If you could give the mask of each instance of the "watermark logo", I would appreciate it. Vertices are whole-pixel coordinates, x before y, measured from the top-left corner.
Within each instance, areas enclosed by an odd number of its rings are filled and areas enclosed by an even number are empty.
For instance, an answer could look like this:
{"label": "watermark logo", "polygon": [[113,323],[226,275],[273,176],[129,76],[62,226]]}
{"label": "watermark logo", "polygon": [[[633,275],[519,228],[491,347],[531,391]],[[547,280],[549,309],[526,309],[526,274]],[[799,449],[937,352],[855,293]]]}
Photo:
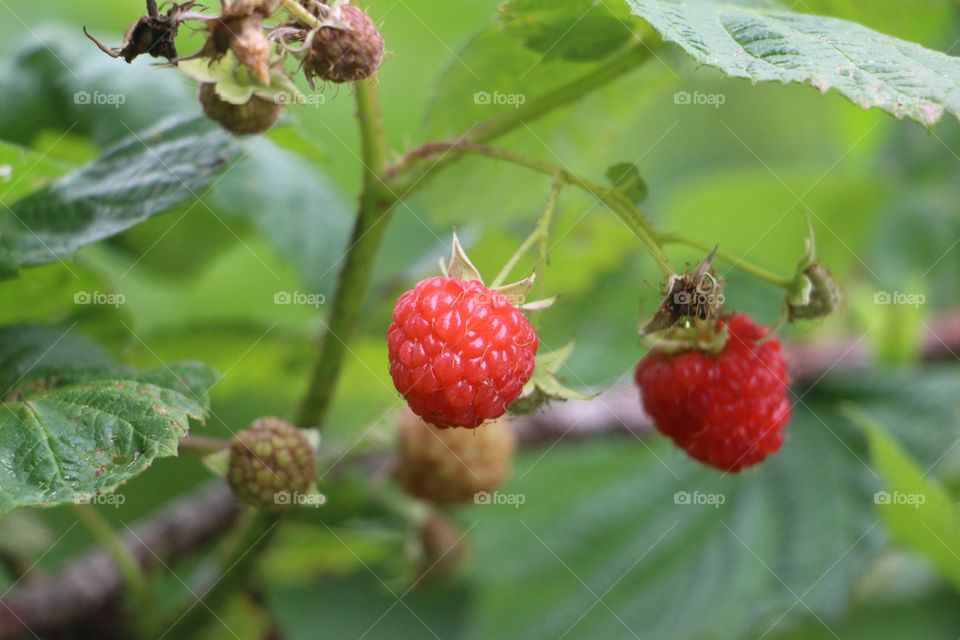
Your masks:
{"label": "watermark logo", "polygon": [[281,506],[308,506],[316,508],[325,504],[327,497],[323,494],[308,494],[297,492],[280,491],[274,494],[274,504]]}
{"label": "watermark logo", "polygon": [[878,491],[873,495],[874,504],[879,505],[903,505],[918,508],[926,502],[926,497],[924,494],[904,493],[897,491],[892,492],[884,491]]}
{"label": "watermark logo", "polygon": [[473,94],[474,104],[481,105],[509,105],[518,108],[526,102],[526,98],[525,94],[519,93],[502,93],[498,91],[490,92],[484,91],[480,91]]}
{"label": "watermark logo", "polygon": [[80,505],[90,505],[111,506],[118,508],[123,505],[126,501],[125,495],[118,493],[112,493],[104,494],[97,493],[93,494],[78,494],[74,496],[74,503]]}
{"label": "watermark logo", "polygon": [[690,492],[684,491],[679,491],[674,494],[674,504],[686,506],[688,505],[699,506],[710,506],[717,508],[726,503],[726,495],[717,493],[703,493],[699,491]]}
{"label": "watermark logo", "polygon": [[296,291],[290,292],[286,291],[279,291],[274,294],[274,304],[279,305],[302,305],[311,306],[318,308],[326,303],[326,297],[322,294],[307,293]]}
{"label": "watermark logo", "polygon": [[326,95],[319,93],[312,93],[304,95],[296,95],[289,93],[281,93],[274,94],[270,99],[275,103],[283,106],[298,105],[312,107],[316,108],[325,105],[326,101]]}
{"label": "watermark logo", "polygon": [[480,491],[474,494],[474,504],[479,505],[508,505],[518,509],[525,501],[525,494],[514,494],[502,493],[498,491],[490,492],[484,491]]}
{"label": "watermark logo", "polygon": [[76,92],[73,97],[74,103],[78,105],[91,106],[109,106],[117,108],[126,103],[126,95],[119,93],[103,93],[98,91],[90,92],[81,90]]}
{"label": "watermark logo", "polygon": [[890,291],[879,291],[874,294],[874,303],[878,305],[901,305],[912,306],[916,308],[926,303],[926,297],[922,294],[905,293],[898,291],[888,292]]}
{"label": "watermark logo", "polygon": [[717,109],[724,104],[726,100],[725,94],[719,93],[702,93],[698,91],[690,92],[680,91],[673,94],[673,98],[674,104],[686,106],[688,105],[701,106],[711,106]]}
{"label": "watermark logo", "polygon": [[126,303],[126,299],[124,294],[116,293],[107,293],[96,291],[91,292],[85,291],[79,291],[74,294],[74,304],[79,305],[100,305],[118,307]]}

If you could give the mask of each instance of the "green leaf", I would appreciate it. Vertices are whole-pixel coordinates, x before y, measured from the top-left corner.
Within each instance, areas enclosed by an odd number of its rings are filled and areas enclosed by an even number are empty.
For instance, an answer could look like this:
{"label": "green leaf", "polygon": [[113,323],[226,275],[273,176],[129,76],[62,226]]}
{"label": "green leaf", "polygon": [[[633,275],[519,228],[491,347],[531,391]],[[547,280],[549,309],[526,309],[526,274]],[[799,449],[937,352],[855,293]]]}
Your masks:
{"label": "green leaf", "polygon": [[960,510],[940,484],[928,476],[891,436],[886,433],[868,414],[853,406],[847,408],[847,416],[866,432],[870,444],[872,460],[887,489],[873,495],[877,510],[894,539],[928,558],[947,580],[960,590]]}
{"label": "green leaf", "polygon": [[216,176],[238,153],[229,135],[202,118],[177,118],[167,120],[148,130],[130,136],[105,152],[98,160],[12,205],[12,213],[0,219],[0,258],[4,263],[28,266],[46,263],[62,258],[85,246],[116,234],[154,215],[168,210],[189,198],[201,195],[214,181]]}
{"label": "green leaf", "polygon": [[117,487],[148,468],[157,457],[176,455],[179,439],[187,433],[191,420],[204,421],[208,410],[207,390],[215,382],[215,373],[199,363],[179,363],[140,373],[116,365],[95,346],[76,334],[50,327],[23,326],[5,328],[0,334],[0,373],[5,392],[0,414],[0,515],[18,506],[52,504],[69,501],[84,501],[94,494],[113,491]]}
{"label": "green leaf", "polygon": [[639,171],[635,163],[628,163],[617,163],[608,168],[606,176],[611,185],[620,191],[633,202],[637,204],[643,201],[648,196],[648,187],[640,175]]}
{"label": "green leaf", "polygon": [[729,76],[749,79],[754,82],[769,81],[808,83],[824,93],[833,88],[862,108],[877,107],[899,118],[907,117],[929,126],[938,121],[945,111],[960,117],[960,59],[873,31],[856,23],[834,18],[788,12],[781,5],[753,0],[729,0],[723,3],[700,0],[627,0],[635,14],[650,22],[666,41],[677,43],[700,64],[717,67]]}
{"label": "green leaf", "polygon": [[631,38],[630,13],[620,0],[509,0],[498,7],[500,24],[508,35],[520,38],[527,47],[542,54],[546,58],[562,58],[570,60],[593,60],[605,57],[621,47]]}

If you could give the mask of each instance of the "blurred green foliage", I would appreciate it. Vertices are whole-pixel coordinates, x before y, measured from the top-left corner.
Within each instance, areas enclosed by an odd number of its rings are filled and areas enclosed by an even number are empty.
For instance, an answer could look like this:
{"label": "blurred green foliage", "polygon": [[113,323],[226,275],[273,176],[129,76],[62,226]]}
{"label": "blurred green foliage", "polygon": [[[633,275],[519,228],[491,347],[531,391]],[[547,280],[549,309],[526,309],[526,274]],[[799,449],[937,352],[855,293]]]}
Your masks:
{"label": "blurred green foliage", "polygon": [[[660,229],[682,232],[787,276],[802,254],[806,215],[812,217],[822,259],[848,292],[845,310],[821,324],[787,330],[790,338],[813,342],[843,335],[860,336],[882,363],[868,375],[833,374],[812,389],[803,389],[784,451],[758,471],[723,477],[696,466],[661,441],[606,441],[526,451],[506,492],[526,495],[524,507],[473,507],[455,514],[475,545],[473,570],[455,586],[423,586],[403,595],[404,540],[395,532],[296,525],[284,534],[264,565],[267,605],[290,638],[309,638],[321,627],[332,637],[426,637],[511,637],[770,638],[956,638],[958,597],[915,555],[891,561],[890,542],[870,500],[879,483],[862,436],[835,408],[850,398],[867,408],[922,466],[941,476],[957,475],[956,458],[947,454],[960,434],[956,405],[957,367],[922,368],[915,361],[931,314],[960,304],[959,124],[947,117],[931,131],[799,86],[753,85],[693,66],[676,48],[666,48],[629,76],[506,137],[504,144],[602,182],[614,163],[635,163],[650,193],[640,206]],[[291,108],[284,124],[264,139],[241,140],[243,159],[207,192],[70,260],[29,270],[0,286],[2,322],[78,321],[77,330],[102,340],[119,358],[145,368],[186,358],[206,361],[225,376],[212,390],[214,416],[205,433],[226,436],[262,414],[292,415],[304,388],[326,304],[276,304],[276,294],[332,295],[359,184],[358,140],[349,89],[326,88],[320,105]],[[0,6],[0,162],[11,177],[0,176],[0,201],[7,205],[96,156],[104,147],[169,115],[198,114],[194,87],[171,70],[109,60],[81,37],[80,26],[113,43],[142,10],[134,0],[87,3],[8,0]],[[379,80],[388,141],[398,153],[435,136],[452,135],[512,106],[477,103],[476,92],[533,95],[599,65],[592,38],[575,39],[545,56],[544,42],[566,18],[544,3],[540,31],[526,43],[512,35],[517,16],[496,11],[497,1],[370,0],[370,13],[382,27],[389,53]],[[383,335],[395,297],[415,279],[434,271],[455,226],[483,272],[495,273],[542,212],[550,179],[478,158],[467,158],[397,209],[380,260],[361,335],[351,346],[324,445],[347,450],[366,431],[386,432],[399,403],[386,370]],[[568,189],[561,197],[543,290],[561,299],[540,321],[544,348],[578,344],[562,375],[574,387],[600,388],[628,378],[641,353],[635,327],[657,305],[659,273],[628,230],[592,199]],[[810,0],[795,9],[836,15],[945,51],[956,41],[956,9],[935,0],[914,2]],[[194,460],[164,460],[125,487],[126,504],[105,514],[116,523],[133,521],[206,477]],[[727,303],[772,323],[779,313],[780,292],[729,270]],[[251,635],[266,625],[262,610],[238,599],[224,620]],[[127,302],[117,309],[72,304],[77,290],[121,292]],[[44,561],[52,567],[90,543],[79,528],[70,530]],[[116,108],[76,104],[76,91],[122,94],[127,100]],[[676,504],[677,492],[725,496],[719,507]],[[720,106],[676,104],[676,92],[725,96]],[[877,304],[877,293],[924,295],[923,305]],[[44,512],[46,524],[60,533],[74,521],[68,511]],[[686,248],[669,249],[678,267],[703,257]],[[183,51],[200,47],[199,34],[184,33]],[[899,581],[916,586],[909,594],[895,592]]]}

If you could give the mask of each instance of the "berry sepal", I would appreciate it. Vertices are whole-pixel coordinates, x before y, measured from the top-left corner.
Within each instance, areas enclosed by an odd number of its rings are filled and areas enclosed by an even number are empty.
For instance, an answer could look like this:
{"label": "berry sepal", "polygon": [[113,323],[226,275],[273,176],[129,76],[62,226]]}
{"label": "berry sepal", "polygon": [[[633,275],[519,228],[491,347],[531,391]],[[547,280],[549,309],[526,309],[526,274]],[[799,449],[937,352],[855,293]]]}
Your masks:
{"label": "berry sepal", "polygon": [[797,267],[794,279],[787,293],[785,304],[785,314],[788,321],[792,323],[799,319],[815,319],[824,317],[834,312],[842,302],[842,293],[839,286],[828,270],[818,262],[815,235],[812,225],[808,218],[808,237],[805,241],[806,250]]}
{"label": "berry sepal", "polygon": [[717,252],[716,247],[695,269],[688,273],[670,276],[664,288],[664,295],[659,306],[652,319],[640,329],[640,334],[644,336],[670,330],[677,327],[686,328],[699,321],[713,322],[718,316],[724,301],[723,290],[724,282],[713,273],[712,264]]}
{"label": "berry sepal", "polygon": [[533,377],[527,382],[520,396],[509,408],[511,414],[529,414],[534,412],[547,402],[553,400],[592,400],[596,395],[584,393],[567,387],[557,379],[557,374],[573,352],[575,344],[573,340],[566,345],[558,349],[537,355],[535,365]]}

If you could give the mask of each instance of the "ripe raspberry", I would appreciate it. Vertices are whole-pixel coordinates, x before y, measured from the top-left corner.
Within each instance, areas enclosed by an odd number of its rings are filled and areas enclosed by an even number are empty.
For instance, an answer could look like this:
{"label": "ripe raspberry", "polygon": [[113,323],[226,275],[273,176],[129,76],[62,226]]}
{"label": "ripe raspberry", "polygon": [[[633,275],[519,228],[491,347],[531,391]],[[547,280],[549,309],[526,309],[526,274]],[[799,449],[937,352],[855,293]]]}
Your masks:
{"label": "ripe raspberry", "polygon": [[722,470],[735,472],[758,463],[781,447],[783,430],[790,418],[791,408],[787,395],[787,371],[778,340],[771,338],[760,342],[769,332],[743,313],[720,318],[718,327],[727,326],[729,336],[721,352],[715,355],[696,350],[675,354],[651,352],[641,360],[636,371],[636,381],[642,391],[643,404],[658,429],[694,458]]}
{"label": "ripe raspberry", "polygon": [[498,487],[510,473],[516,440],[513,430],[505,421],[492,422],[474,430],[452,429],[439,429],[407,413],[399,422],[399,461],[395,471],[396,479],[408,494],[442,505],[473,501],[476,492],[489,492]]}
{"label": "ripe raspberry", "polygon": [[253,95],[246,104],[236,105],[228,102],[217,96],[214,83],[202,83],[200,87],[199,98],[206,116],[234,134],[240,135],[262,133],[268,130],[279,118],[282,108],[281,104]]}
{"label": "ripe raspberry", "polygon": [[[313,447],[301,430],[284,420],[267,417],[255,421],[248,429],[237,434],[231,445],[227,480],[236,498],[243,502],[266,509],[279,509],[292,502],[284,498],[298,494],[306,495],[310,490],[315,478],[315,456]],[[279,499],[278,494],[285,493],[290,495]]]}
{"label": "ripe raspberry", "polygon": [[518,398],[533,372],[538,343],[537,335],[527,319],[503,294],[489,289],[477,280],[465,281],[447,277],[435,277],[423,281],[399,297],[387,336],[391,376],[398,391],[403,394],[413,412],[432,424],[442,427],[458,426],[471,428],[503,415],[511,403]]}
{"label": "ripe raspberry", "polygon": [[330,11],[329,20],[340,23],[340,26],[322,26],[313,35],[310,50],[304,62],[304,69],[308,77],[319,77],[336,83],[353,82],[372,76],[377,70],[382,62],[384,50],[384,43],[381,35],[372,21],[364,11],[352,5],[345,4],[334,7]]}

